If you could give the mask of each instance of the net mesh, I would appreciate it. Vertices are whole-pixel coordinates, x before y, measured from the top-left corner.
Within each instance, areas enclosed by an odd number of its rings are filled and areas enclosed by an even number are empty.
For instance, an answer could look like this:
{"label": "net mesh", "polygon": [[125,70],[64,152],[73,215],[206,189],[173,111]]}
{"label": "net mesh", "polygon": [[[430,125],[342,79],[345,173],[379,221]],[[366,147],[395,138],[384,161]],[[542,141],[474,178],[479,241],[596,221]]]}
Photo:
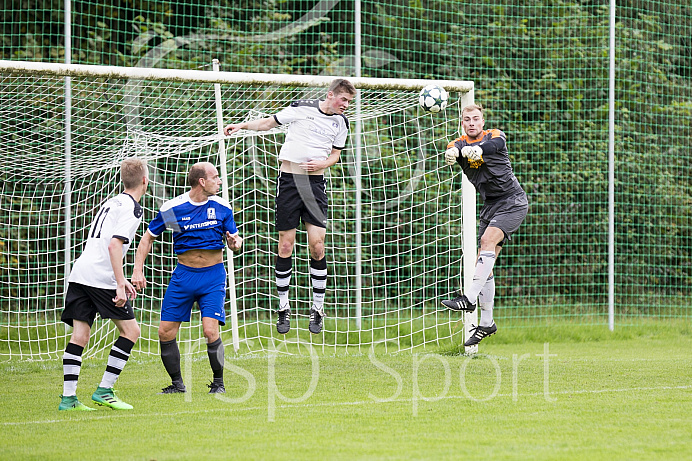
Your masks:
{"label": "net mesh", "polygon": [[[67,268],[80,253],[95,212],[103,201],[119,192],[119,163],[124,157],[139,156],[149,160],[150,192],[141,199],[145,223],[153,219],[163,202],[189,190],[186,173],[194,162],[207,161],[220,165],[220,139],[224,140],[229,195],[245,248],[233,261],[241,353],[276,347],[275,341],[285,339],[274,330],[278,300],[274,285],[274,261],[278,240],[273,224],[279,150],[286,132],[283,126],[264,132],[242,131],[229,138],[217,135],[213,85],[71,77],[71,156],[54,147],[46,149],[46,138],[63,137],[65,120],[64,79],[57,77],[25,77],[14,73],[1,78],[3,86],[13,89],[0,96],[2,107],[21,107],[2,119],[0,130],[6,138],[0,148],[0,160],[3,164],[2,213],[3,274],[1,354],[26,357],[53,357],[62,352],[65,337],[69,334],[60,321]],[[451,133],[459,134],[460,97],[453,94],[445,113],[429,114],[418,107],[417,91],[361,90],[357,113],[349,112],[350,139],[339,163],[327,171],[330,218],[326,245],[329,276],[324,334],[312,337],[306,328],[312,300],[307,234],[299,228],[294,256],[294,274],[290,290],[294,319],[291,341],[311,343],[325,349],[359,349],[380,341],[397,351],[447,341],[463,332],[457,317],[439,309],[439,298],[453,292],[460,285],[462,221],[459,172],[446,167],[441,157]],[[144,268],[149,287],[134,303],[143,334],[135,350],[158,354],[157,332],[161,301],[175,264],[171,232],[165,232],[156,242]],[[274,113],[296,99],[323,96],[324,88],[220,86],[226,122],[260,118]],[[86,354],[97,354],[110,347],[117,331],[109,322],[98,320]],[[183,325],[179,339],[183,352],[203,337],[199,312],[194,308],[192,322]],[[356,185],[361,184],[361,231],[357,231]],[[126,275],[131,273],[135,246],[127,256]],[[361,162],[356,163],[355,145],[361,146]],[[230,320],[221,332],[230,339]],[[134,242],[147,229],[143,223]]]}

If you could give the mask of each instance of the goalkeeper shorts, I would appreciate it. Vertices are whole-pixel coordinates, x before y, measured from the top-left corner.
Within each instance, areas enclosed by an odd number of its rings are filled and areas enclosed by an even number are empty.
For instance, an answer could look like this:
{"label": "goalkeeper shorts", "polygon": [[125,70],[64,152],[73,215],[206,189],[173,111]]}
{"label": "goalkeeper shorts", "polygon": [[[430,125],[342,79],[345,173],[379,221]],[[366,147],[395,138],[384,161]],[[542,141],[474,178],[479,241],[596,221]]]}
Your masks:
{"label": "goalkeeper shorts", "polygon": [[480,249],[480,240],[483,234],[488,227],[495,227],[501,229],[505,235],[505,239],[498,245],[502,246],[507,241],[511,239],[512,234],[517,231],[527,215],[529,206],[528,197],[523,190],[518,193],[492,201],[485,201],[480,212],[480,221],[478,233],[478,246]]}
{"label": "goalkeeper shorts", "polygon": [[92,327],[97,311],[102,319],[126,320],[130,320],[135,318],[133,309],[128,299],[123,307],[116,307],[113,300],[116,296],[116,289],[111,289],[97,288],[73,282],[69,282],[65,300],[65,306],[61,316],[61,320],[68,325],[73,326],[73,320],[79,320],[87,323]]}

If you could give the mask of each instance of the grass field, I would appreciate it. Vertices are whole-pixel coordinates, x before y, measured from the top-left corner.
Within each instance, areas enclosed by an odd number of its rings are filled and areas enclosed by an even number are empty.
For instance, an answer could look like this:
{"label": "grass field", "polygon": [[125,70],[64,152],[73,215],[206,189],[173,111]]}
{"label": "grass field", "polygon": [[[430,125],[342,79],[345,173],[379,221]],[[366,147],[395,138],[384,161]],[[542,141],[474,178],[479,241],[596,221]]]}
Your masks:
{"label": "grass field", "polygon": [[[119,396],[136,408],[121,413],[100,407],[94,413],[57,412],[62,385],[61,361],[0,363],[0,460],[40,459],[91,460],[302,459],[483,459],[630,460],[691,459],[692,448],[692,327],[685,320],[618,328],[613,334],[604,327],[564,326],[547,329],[518,328],[505,330],[481,343],[481,353],[471,358],[459,354],[457,348],[391,355],[382,353],[351,355],[267,355],[227,359],[225,396],[208,395],[206,387],[211,375],[206,354],[182,362],[189,391],[186,395],[155,395],[169,381],[158,357],[133,356],[116,385]],[[105,358],[84,360],[77,396],[86,404],[104,372]]]}

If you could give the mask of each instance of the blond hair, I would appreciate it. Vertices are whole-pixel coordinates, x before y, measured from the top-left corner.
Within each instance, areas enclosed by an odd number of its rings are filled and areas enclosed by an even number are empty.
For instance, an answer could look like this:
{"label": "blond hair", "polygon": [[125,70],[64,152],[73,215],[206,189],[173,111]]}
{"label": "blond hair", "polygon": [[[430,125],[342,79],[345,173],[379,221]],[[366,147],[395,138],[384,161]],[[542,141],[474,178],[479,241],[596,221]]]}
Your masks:
{"label": "blond hair", "polygon": [[482,105],[478,104],[472,104],[465,106],[462,110],[462,116],[467,112],[469,112],[474,110],[478,110],[481,114],[483,117],[483,109]]}
{"label": "blond hair", "polygon": [[126,189],[133,189],[142,184],[142,179],[148,176],[148,171],[146,161],[137,157],[130,157],[132,158],[127,158],[122,161],[120,171],[121,180]]}

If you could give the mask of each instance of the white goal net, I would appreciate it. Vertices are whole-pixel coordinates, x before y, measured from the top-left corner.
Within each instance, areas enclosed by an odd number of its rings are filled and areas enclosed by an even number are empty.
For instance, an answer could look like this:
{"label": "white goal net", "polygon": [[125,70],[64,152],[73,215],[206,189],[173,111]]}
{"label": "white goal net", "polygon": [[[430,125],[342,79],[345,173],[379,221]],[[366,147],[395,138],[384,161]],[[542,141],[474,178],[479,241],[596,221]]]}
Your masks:
{"label": "white goal net", "polygon": [[[126,276],[131,275],[136,245],[162,203],[186,191],[186,177],[191,164],[207,160],[218,166],[244,242],[243,252],[227,260],[232,283],[227,299],[227,324],[221,328],[224,344],[239,353],[276,350],[278,342],[310,344],[324,351],[359,351],[380,343],[389,351],[463,342],[464,322],[460,315],[440,309],[440,301],[459,288],[461,267],[472,268],[475,255],[475,201],[460,170],[445,166],[442,154],[448,141],[460,135],[460,110],[474,98],[471,82],[440,82],[451,93],[447,110],[433,115],[418,108],[418,91],[430,81],[351,78],[360,93],[349,109],[350,135],[340,161],[326,173],[330,212],[326,240],[328,275],[324,331],[316,337],[308,332],[308,314],[312,299],[307,238],[303,229],[298,229],[290,294],[293,314],[292,330],[286,338],[275,331],[277,300],[273,270],[279,234],[274,230],[274,199],[278,169],[278,152],[283,141],[285,126],[265,132],[242,131],[229,138],[219,134],[220,124],[270,116],[296,99],[322,97],[331,78],[42,64],[0,61],[0,269],[0,356],[36,359],[60,357],[71,332],[60,321],[68,269],[81,252],[91,220],[101,202],[120,191],[119,164],[123,158],[136,155],[148,160],[151,181],[149,193],[142,198],[145,218],[127,258]],[[157,331],[161,301],[176,261],[169,231],[156,241],[144,269],[150,285],[133,303],[143,333],[134,351],[159,354]],[[112,323],[97,318],[85,355],[95,355],[109,348],[117,333]],[[194,308],[191,323],[184,323],[178,339],[183,353],[204,350],[196,346],[203,337],[199,312]]]}

